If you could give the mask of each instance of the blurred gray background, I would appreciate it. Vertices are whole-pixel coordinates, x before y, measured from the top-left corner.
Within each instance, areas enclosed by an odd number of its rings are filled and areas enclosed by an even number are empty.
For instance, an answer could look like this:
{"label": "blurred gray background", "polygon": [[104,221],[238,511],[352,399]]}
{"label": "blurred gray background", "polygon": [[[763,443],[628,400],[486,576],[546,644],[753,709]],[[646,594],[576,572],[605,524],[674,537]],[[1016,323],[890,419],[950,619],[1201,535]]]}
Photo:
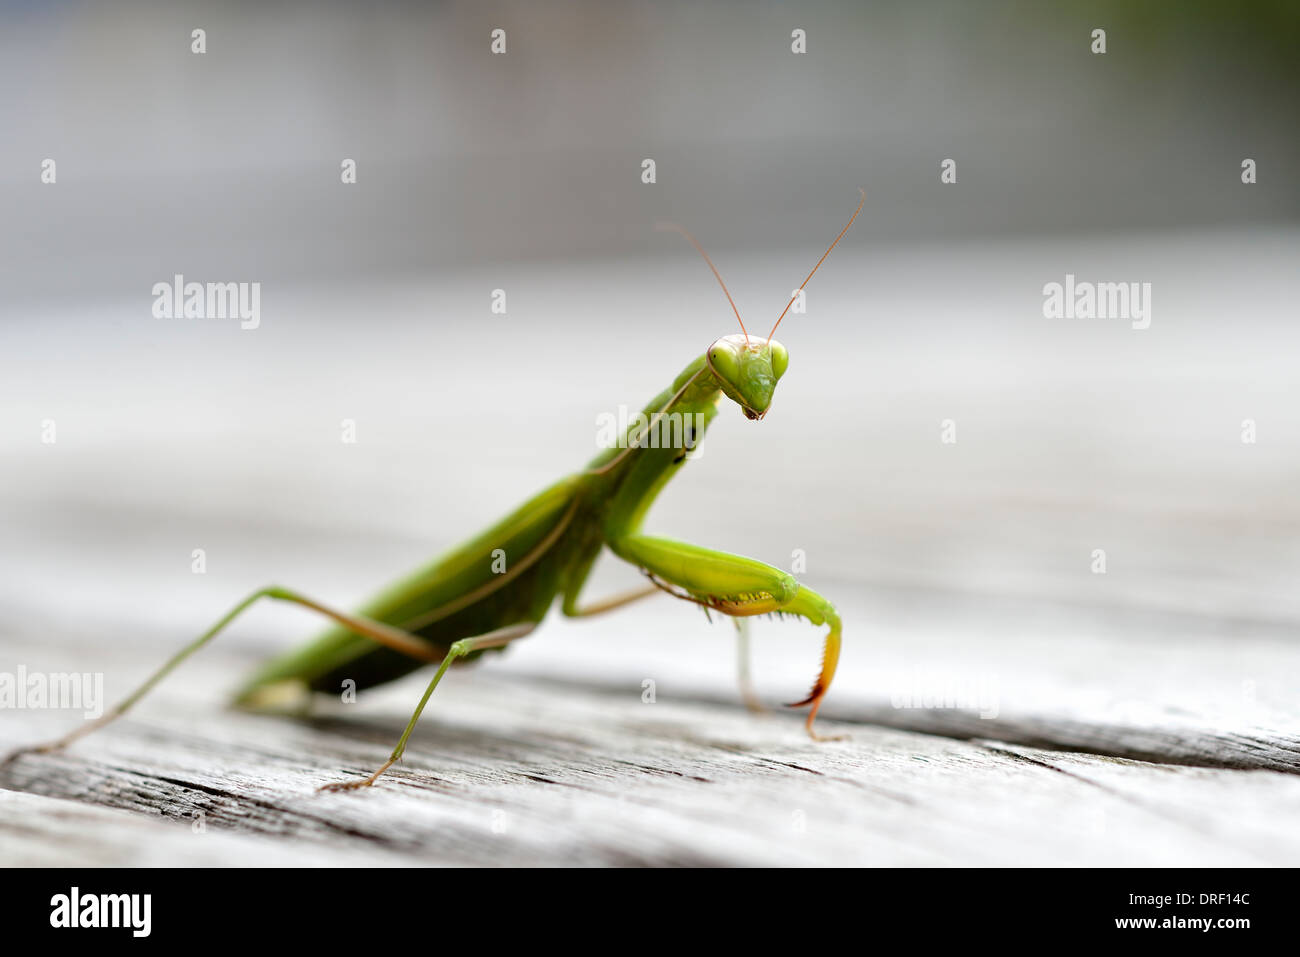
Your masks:
{"label": "blurred gray background", "polygon": [[[842,606],[848,641],[839,693],[884,698],[917,670],[998,676],[1005,710],[1121,708],[1137,700],[1235,713],[1294,707],[1297,671],[1257,650],[1292,645],[1300,618],[1300,444],[1297,303],[1300,7],[1290,3],[861,3],[137,4],[11,3],[0,7],[0,521],[0,600],[15,650],[89,641],[174,647],[248,590],[275,580],[346,605],[460,539],[594,454],[595,416],[624,404],[637,409],[735,321],[707,270],[681,238],[652,229],[661,218],[686,224],[712,254],[751,327],[763,333],[866,190],[864,214],[809,287],[808,314],[788,316],[781,335],[793,358],[772,414],[757,425],[726,409],[699,459],[665,494],[650,529],[787,565],[794,548],[808,552],[807,580]],[[599,623],[561,626],[511,653],[512,667],[693,669],[728,687],[731,647],[688,610],[669,603]],[[1043,318],[1042,286],[1065,277],[1153,284],[1152,325]],[[178,273],[193,281],[260,281],[262,324],[153,318],[151,286]],[[811,633],[791,623],[759,627],[760,675],[775,696],[801,692],[816,665]],[[250,658],[316,627],[296,612],[267,609],[230,639]],[[631,572],[602,568],[596,591],[636,581]],[[508,291],[508,315],[489,313],[491,289]],[[490,54],[489,32],[507,30],[508,53]],[[1090,573],[1094,548],[1108,550],[1108,575]],[[42,159],[57,160],[58,184],[40,183]],[[208,551],[208,574],[191,574],[192,549]],[[342,159],[357,160],[358,183],[340,184]],[[1258,184],[1240,183],[1244,157],[1258,162]],[[807,54],[790,53],[792,29],[807,30]],[[957,160],[957,184],[939,183],[944,158]],[[357,421],[357,444],[339,442],[342,419]],[[957,445],[939,443],[942,420],[957,422]],[[1095,27],[1107,29],[1107,54],[1089,52]],[[193,28],[207,30],[207,53],[190,53]],[[640,182],[644,157],[657,160],[657,183]],[[1258,422],[1258,444],[1240,442],[1245,418]],[[57,421],[58,444],[41,444],[43,421]],[[1122,669],[1100,647],[1140,656]]]}
{"label": "blurred gray background", "polygon": [[[689,3],[280,3],[270,9],[239,3],[7,3],[0,27],[0,114],[5,122],[0,187],[6,224],[0,267],[6,299],[131,295],[171,267],[272,281],[363,278],[528,260],[677,255],[677,246],[648,227],[657,218],[685,219],[714,252],[771,249],[829,239],[861,185],[871,196],[867,217],[846,243],[892,247],[904,242],[1294,223],[1300,208],[1296,57],[1300,12],[1294,3]],[[947,156],[958,160],[959,189],[938,189],[938,164]],[[1245,155],[1260,163],[1260,184],[1241,190],[1237,168]],[[43,189],[36,171],[45,156],[59,161],[59,188]],[[339,188],[339,162],[348,156],[360,164],[356,189]],[[642,189],[637,175],[644,156],[658,161],[658,184]],[[489,54],[489,33],[507,30],[508,54]],[[1108,53],[1091,54],[1089,33],[1108,30]],[[190,53],[190,32],[207,30],[208,53]],[[809,52],[792,56],[790,33],[805,29]]]}

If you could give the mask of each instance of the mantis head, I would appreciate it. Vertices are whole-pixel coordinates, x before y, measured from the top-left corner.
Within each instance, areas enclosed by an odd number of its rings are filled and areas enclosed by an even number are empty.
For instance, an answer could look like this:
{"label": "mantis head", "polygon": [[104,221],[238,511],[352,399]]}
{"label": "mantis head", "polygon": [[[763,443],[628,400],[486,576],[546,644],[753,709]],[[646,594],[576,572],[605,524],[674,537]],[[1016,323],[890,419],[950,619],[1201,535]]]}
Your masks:
{"label": "mantis head", "polygon": [[706,261],[721,285],[741,327],[742,334],[724,336],[713,343],[706,354],[707,363],[725,395],[738,404],[749,420],[761,420],[769,410],[776,384],[788,368],[788,352],[772,336],[811,278],[852,224],[865,202],[865,191],[860,190],[861,200],[848,222],[790,299],[765,341],[750,338],[738,310],[717,269],[697,241],[681,226],[674,224],[659,224],[659,228],[674,230],[686,237]]}
{"label": "mantis head", "polygon": [[739,405],[748,419],[759,420],[765,416],[770,406],[776,384],[788,368],[788,352],[781,343],[770,339],[764,342],[741,335],[727,335],[715,341],[706,354],[707,363],[725,395]]}

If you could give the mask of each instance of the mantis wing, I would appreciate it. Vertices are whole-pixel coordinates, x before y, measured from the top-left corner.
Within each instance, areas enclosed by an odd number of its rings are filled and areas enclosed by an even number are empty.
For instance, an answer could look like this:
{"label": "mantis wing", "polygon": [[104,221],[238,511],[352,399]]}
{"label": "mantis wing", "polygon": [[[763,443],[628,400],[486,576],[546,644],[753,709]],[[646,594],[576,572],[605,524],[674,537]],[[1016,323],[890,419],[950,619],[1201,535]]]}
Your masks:
{"label": "mantis wing", "polygon": [[[574,564],[573,555],[583,536],[573,534],[583,477],[574,475],[537,494],[501,521],[370,600],[358,613],[428,640],[432,652],[439,656],[455,641],[519,623],[541,621]],[[429,663],[380,646],[342,626],[332,627],[307,644],[272,661],[254,675],[236,697],[244,703],[270,684],[292,681],[317,691],[338,691],[345,678],[355,681],[358,689],[396,679]]]}

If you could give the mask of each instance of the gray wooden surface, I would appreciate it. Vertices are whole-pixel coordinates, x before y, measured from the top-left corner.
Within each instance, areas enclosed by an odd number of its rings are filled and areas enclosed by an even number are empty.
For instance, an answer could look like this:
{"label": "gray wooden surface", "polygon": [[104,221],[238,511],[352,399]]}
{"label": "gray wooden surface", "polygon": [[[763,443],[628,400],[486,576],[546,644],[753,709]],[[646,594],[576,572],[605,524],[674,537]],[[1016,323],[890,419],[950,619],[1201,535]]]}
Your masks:
{"label": "gray wooden surface", "polygon": [[[416,735],[406,761],[376,791],[324,796],[315,787],[369,770],[385,757],[418,692],[418,682],[364,694],[356,704],[328,703],[306,718],[251,715],[222,709],[219,689],[233,683],[250,661],[218,651],[175,677],[135,716],[61,754],[23,757],[4,773],[0,834],[7,861],[31,863],[382,863],[1085,864],[1288,864],[1300,859],[1300,836],[1290,824],[1300,785],[1294,771],[1296,740],[1260,727],[1224,725],[1171,707],[1121,722],[1070,715],[1069,701],[1041,714],[1011,708],[1004,688],[998,718],[982,719],[973,710],[897,709],[878,697],[836,694],[823,730],[847,732],[847,741],[813,744],[790,714],[752,715],[666,660],[640,659],[642,673],[656,677],[656,703],[643,703],[641,675],[629,662],[599,675],[567,634],[549,650],[550,667],[535,669],[504,661],[454,674]],[[4,724],[4,746],[43,738],[76,722],[70,714],[19,712]],[[697,618],[668,602],[643,616],[637,630],[687,631]],[[113,685],[148,668],[147,639],[111,656]],[[613,618],[604,627],[581,626],[583,641],[613,641]],[[77,662],[50,657],[36,640],[25,657],[72,669]],[[725,643],[701,621],[689,642]],[[1049,681],[1055,668],[1046,661],[1032,670]],[[1097,646],[1095,656],[1106,661],[1117,649]]]}
{"label": "gray wooden surface", "polygon": [[[317,628],[302,611],[260,607],[123,721],[62,754],[24,757],[0,773],[0,859],[7,863],[351,864],[1295,864],[1300,862],[1300,504],[1300,380],[1293,372],[1300,335],[1278,305],[1294,294],[1298,237],[1286,232],[1247,244],[1225,235],[903,251],[883,263],[850,246],[785,338],[793,360],[772,415],[757,425],[727,414],[653,514],[648,529],[788,565],[796,548],[808,557],[804,579],[837,602],[845,621],[845,656],[823,723],[849,740],[815,745],[788,711],[752,716],[737,703],[731,629],[666,598],[587,622],[554,619],[508,654],[452,675],[432,702],[404,763],[371,792],[321,796],[314,788],[366,772],[384,760],[422,688],[418,677],[292,718],[227,711],[224,696],[257,661]],[[345,606],[482,525],[590,455],[596,413],[643,403],[726,325],[692,261],[650,272],[637,265],[529,268],[362,289],[282,289],[256,333],[184,323],[161,327],[134,303],[47,315],[3,329],[5,352],[27,360],[8,370],[0,453],[6,477],[0,568],[0,670],[101,671],[111,700],[250,589],[276,581]],[[1040,317],[1038,288],[1068,266],[1079,273],[1130,263],[1163,297],[1148,332],[1052,323]],[[815,631],[794,621],[755,623],[755,673],[764,698],[776,704],[803,694],[819,661]],[[0,750],[44,739],[77,724],[66,711],[0,712]],[[778,298],[768,275],[807,256],[732,264],[730,285]],[[593,586],[595,596],[637,583],[633,573],[606,563]],[[484,289],[510,285],[509,320],[487,317]],[[1260,442],[1240,443],[1241,419],[1259,420]],[[939,422],[957,420],[958,445],[939,444]],[[39,443],[43,419],[58,420],[58,444]],[[357,420],[358,443],[339,442],[342,418]],[[1107,574],[1090,571],[1095,548],[1107,550]],[[191,573],[194,548],[206,550],[207,574]]]}

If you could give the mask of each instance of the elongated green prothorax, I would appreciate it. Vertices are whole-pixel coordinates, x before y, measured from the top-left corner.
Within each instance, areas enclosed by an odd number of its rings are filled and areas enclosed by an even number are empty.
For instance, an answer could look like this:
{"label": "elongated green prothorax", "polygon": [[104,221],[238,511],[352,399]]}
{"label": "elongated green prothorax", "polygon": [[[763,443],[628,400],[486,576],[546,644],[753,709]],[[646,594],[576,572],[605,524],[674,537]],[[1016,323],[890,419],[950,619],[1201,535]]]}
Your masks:
{"label": "elongated green prothorax", "polygon": [[[764,341],[750,337],[716,268],[688,232],[677,227],[704,256],[726,294],[741,327],[741,334],[723,336],[687,365],[620,436],[618,446],[605,449],[582,470],[560,479],[472,538],[377,595],[356,613],[342,612],[291,589],[272,585],[253,592],[172,657],[114,708],[55,743],[10,754],[57,749],[123,714],[169,673],[262,599],[294,604],[332,620],[335,625],[308,644],[266,663],[240,690],[236,700],[251,707],[280,698],[280,691],[355,692],[387,682],[434,663],[439,665],[387,762],[368,778],[325,784],[323,790],[344,790],[371,785],[400,758],[426,704],[451,665],[500,648],[531,633],[558,601],[565,616],[578,617],[606,612],[661,591],[736,619],[772,613],[797,616],[816,626],[827,626],[820,672],[808,696],[791,706],[811,705],[805,726],[809,732],[836,670],[841,641],[841,621],[832,603],[783,570],[750,558],[641,533],[642,521],[661,490],[680,470],[718,412],[721,395],[733,400],[750,420],[761,420],[771,408],[775,387],[788,367],[788,351],[772,337],[792,304],[862,209],[865,193],[852,217],[794,294]],[[581,601],[585,583],[600,553],[606,549],[647,576],[647,587],[590,604]]]}

